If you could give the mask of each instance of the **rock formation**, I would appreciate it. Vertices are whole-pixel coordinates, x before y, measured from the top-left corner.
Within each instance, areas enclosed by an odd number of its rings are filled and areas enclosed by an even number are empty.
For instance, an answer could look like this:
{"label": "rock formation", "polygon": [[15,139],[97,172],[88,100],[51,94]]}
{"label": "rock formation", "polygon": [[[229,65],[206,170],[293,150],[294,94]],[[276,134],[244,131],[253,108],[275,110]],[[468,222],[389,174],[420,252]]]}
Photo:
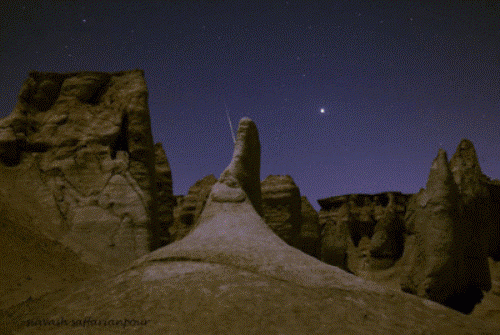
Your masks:
{"label": "rock formation", "polygon": [[[86,318],[95,331],[116,334],[126,331],[153,334],[171,333],[182,334],[201,333],[205,334],[278,333],[296,334],[317,333],[340,334],[400,334],[404,333],[427,334],[496,334],[499,329],[426,300],[384,288],[319,261],[286,244],[266,225],[258,211],[261,207],[259,175],[259,140],[256,126],[250,119],[242,119],[240,123],[233,159],[214,186],[194,230],[184,238],[159,249],[134,262],[129,268],[114,276],[23,304],[0,315],[0,324],[11,328],[3,332],[50,334],[74,334],[76,328],[63,324],[63,320],[82,320]],[[36,320],[52,320],[60,320],[60,325],[36,326]],[[123,321],[119,327],[108,324],[104,326],[102,322],[110,319]]]}
{"label": "rock formation", "polygon": [[[321,260],[340,267],[366,279],[370,279],[396,289],[401,288],[406,291],[441,303],[468,314],[491,287],[490,267],[499,268],[495,262],[500,255],[500,182],[491,180],[482,173],[474,147],[469,140],[464,139],[459,144],[456,152],[448,164],[444,151],[440,152],[433,164],[427,187],[411,197],[397,192],[389,192],[376,195],[347,195],[318,200],[322,208],[319,214],[321,230]],[[481,315],[494,312],[488,309],[496,298],[487,296],[487,301],[481,307]],[[492,259],[488,266],[488,256]]]}
{"label": "rock formation", "polygon": [[[87,262],[114,265],[122,265],[158,247],[163,236],[156,214],[155,150],[153,146],[147,100],[147,90],[142,70],[112,73],[92,72],[65,73],[67,74],[31,72],[19,95],[19,101],[10,115],[0,121],[0,179],[8,196],[1,199],[7,212],[20,213],[16,208],[21,206],[35,212],[32,220],[21,220],[73,249]],[[167,181],[165,167],[158,166],[162,186]],[[163,207],[160,219],[165,221],[168,210]]]}
{"label": "rock formation", "polygon": [[370,256],[379,259],[397,259],[401,257],[404,247],[404,240],[403,236],[404,232],[404,221],[401,216],[401,213],[404,212],[405,208],[406,197],[400,196],[393,193],[388,193],[389,200],[384,212],[376,218],[378,220],[374,228],[374,233],[370,241]]}
{"label": "rock formation", "polygon": [[466,222],[471,223],[470,229],[476,230],[476,245],[471,246],[472,250],[482,249],[481,253],[484,254],[481,259],[485,258],[484,255],[487,255],[498,261],[500,258],[500,214],[498,210],[499,203],[494,194],[498,194],[498,190],[488,177],[483,174],[481,170],[474,146],[470,140],[463,139],[459,144],[455,153],[450,160],[450,167],[455,181],[459,189],[463,203],[463,215]]}
{"label": "rock formation", "polygon": [[301,196],[301,216],[302,220],[298,239],[296,247],[302,251],[314,257],[319,258],[320,256],[320,240],[319,217],[316,211],[305,196]]}
{"label": "rock formation", "polygon": [[357,194],[338,196],[317,200],[321,207],[319,214],[319,219],[321,230],[321,259],[329,264],[335,265],[359,275],[365,270],[386,268],[392,265],[401,256],[404,246],[404,225],[403,221],[405,210],[405,205],[409,196],[398,192],[387,192],[373,195],[363,194]]}
{"label": "rock formation", "polygon": [[199,217],[205,205],[207,199],[212,187],[218,180],[212,174],[205,177],[198,181],[192,186],[189,188],[188,193],[183,199],[181,204],[180,219],[183,224],[189,227],[192,227]]}
{"label": "rock formation", "polygon": [[205,205],[207,199],[212,187],[218,180],[211,174],[197,181],[194,185],[190,187],[186,196],[179,196],[174,211],[174,220],[169,229],[173,241],[179,240],[185,237],[194,227]]}
{"label": "rock formation", "polygon": [[295,246],[297,245],[302,222],[301,211],[301,201],[299,188],[295,184],[292,178],[287,175],[282,176],[278,175],[270,175],[261,182],[262,196],[262,204],[265,221],[274,232],[286,242],[290,245]]}
{"label": "rock formation", "polygon": [[418,193],[410,203],[407,214],[408,228],[415,232],[415,244],[409,252],[413,253],[411,265],[408,272],[402,278],[401,286],[403,290],[432,300],[451,307],[465,313],[470,313],[475,305],[482,299],[482,290],[487,292],[491,287],[491,282],[486,255],[480,244],[481,228],[475,230],[473,223],[463,216],[462,198],[452,174],[445,151],[441,149],[433,162],[426,187]]}
{"label": "rock formation", "polygon": [[[273,230],[277,235],[289,244],[315,257],[319,257],[319,226],[317,213],[305,197],[300,197],[300,191],[290,176],[270,175],[261,182],[262,200],[262,211],[264,220]],[[213,175],[209,175],[196,182],[189,190],[187,195],[178,202],[175,209],[174,222],[169,229],[173,241],[181,239],[188,234],[198,220],[212,187],[218,181]]]}
{"label": "rock formation", "polygon": [[156,195],[157,217],[160,233],[160,243],[162,246],[168,244],[170,241],[169,229],[174,220],[173,209],[176,204],[176,200],[173,194],[172,176],[170,167],[164,150],[160,142],[154,145],[155,153],[155,163],[156,185],[157,192]]}

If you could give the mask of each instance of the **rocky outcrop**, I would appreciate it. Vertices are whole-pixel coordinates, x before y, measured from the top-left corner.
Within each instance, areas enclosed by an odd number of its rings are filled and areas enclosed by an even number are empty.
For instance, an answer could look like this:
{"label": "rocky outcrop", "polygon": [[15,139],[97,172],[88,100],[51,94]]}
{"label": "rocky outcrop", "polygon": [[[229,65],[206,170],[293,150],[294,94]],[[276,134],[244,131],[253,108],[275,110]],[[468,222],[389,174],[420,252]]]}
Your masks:
{"label": "rocky outcrop", "polygon": [[73,334],[76,328],[59,324],[37,327],[14,320],[45,320],[62,317],[67,320],[90,319],[94,330],[103,330],[108,334],[124,333],[123,327],[97,325],[99,319],[115,319],[133,318],[130,328],[143,334],[160,334],[165,333],[188,334],[200,333],[207,334],[279,333],[294,334],[320,333],[345,334],[395,334],[412,333],[441,334],[445,332],[456,334],[496,334],[499,329],[459,314],[435,303],[387,289],[359,278],[311,257],[288,245],[271,231],[257,211],[261,201],[259,186],[258,135],[255,124],[250,119],[243,119],[240,123],[233,159],[214,186],[194,230],[183,239],[159,249],[134,262],[129,268],[118,274],[66,292],[63,298],[60,294],[48,295],[4,314],[0,324],[9,327],[5,332],[20,334],[31,333],[35,330],[39,334]]}
{"label": "rocky outcrop", "polygon": [[489,256],[496,260],[500,260],[500,228],[499,221],[500,214],[498,210],[499,203],[497,197],[498,193],[498,189],[490,179],[482,173],[474,146],[470,140],[463,139],[459,144],[455,153],[450,160],[450,167],[455,181],[458,186],[463,204],[463,212],[464,220],[469,223],[473,222],[472,229],[476,230],[475,246],[471,246],[472,250],[483,249],[481,253]]}
{"label": "rocky outcrop", "polygon": [[207,199],[212,187],[218,180],[212,174],[205,177],[198,181],[192,186],[188,189],[188,194],[183,198],[181,211],[180,218],[183,224],[187,226],[192,226],[198,219],[205,205]]}
{"label": "rocky outcrop", "polygon": [[[305,197],[300,197],[300,191],[290,176],[270,175],[261,182],[262,201],[261,206],[264,220],[278,236],[291,245],[315,257],[319,257],[319,230],[318,215],[314,209]],[[209,175],[196,182],[189,190],[185,197],[180,197],[175,209],[174,222],[169,229],[173,241],[181,239],[193,229],[205,204],[212,187],[218,181],[213,175]]]}
{"label": "rocky outcrop", "polygon": [[335,265],[359,275],[365,270],[386,268],[392,265],[401,256],[404,246],[404,226],[403,221],[408,195],[397,192],[387,192],[373,195],[365,194],[357,194],[338,196],[317,200],[321,207],[319,214],[319,221],[321,229],[321,259],[329,264]]}
{"label": "rocky outcrop", "polygon": [[440,149],[438,154],[433,162],[426,187],[414,196],[408,209],[407,215],[408,227],[415,232],[415,239],[414,250],[409,250],[413,255],[411,265],[408,272],[402,277],[401,286],[403,290],[432,300],[451,307],[465,313],[470,313],[483,296],[482,292],[491,289],[491,280],[486,255],[481,245],[481,228],[475,230],[474,223],[470,221],[463,214],[462,198],[449,166],[445,150]]}
{"label": "rocky outcrop", "polygon": [[188,226],[182,223],[181,218],[180,220],[182,209],[182,203],[184,198],[183,194],[174,196],[175,200],[175,205],[173,211],[173,224],[169,228],[170,243],[181,239],[191,230],[192,226]]}
{"label": "rocky outcrop", "polygon": [[207,199],[212,187],[217,181],[213,173],[197,181],[194,185],[190,187],[186,196],[178,196],[176,206],[174,210],[174,220],[173,224],[169,229],[173,241],[179,240],[186,236],[189,231],[194,228],[195,224],[198,220],[201,213],[205,205]]}
{"label": "rocky outcrop", "polygon": [[[460,143],[449,164],[444,151],[440,151],[433,163],[426,188],[413,196],[390,192],[374,195],[347,195],[318,200],[322,208],[319,214],[321,230],[321,260],[340,267],[364,278],[374,280],[396,289],[401,288],[405,291],[439,302],[464,313],[469,313],[491,287],[490,270],[488,264],[488,257],[492,258],[491,262],[498,260],[500,247],[500,189],[498,181],[492,181],[482,173],[472,142],[464,139]],[[484,312],[490,300],[481,307]]]}
{"label": "rocky outcrop", "polygon": [[292,178],[287,175],[270,175],[261,182],[262,194],[262,204],[264,216],[264,220],[277,235],[290,245],[297,246],[302,222],[301,211],[301,200],[299,188],[295,184]]}
{"label": "rocky outcrop", "polygon": [[374,233],[370,241],[370,256],[379,259],[397,259],[401,257],[404,247],[404,221],[401,215],[405,210],[405,204],[407,200],[407,197],[392,193],[388,193],[388,203],[382,214],[376,217],[378,220],[374,228]]}
{"label": "rocky outcrop", "polygon": [[173,209],[177,202],[173,194],[172,176],[170,167],[164,150],[160,142],[154,145],[155,153],[155,161],[156,187],[157,191],[156,195],[157,217],[160,232],[160,245],[167,245],[170,241],[169,227],[173,224],[174,218]]}
{"label": "rocky outcrop", "polygon": [[115,265],[124,264],[158,247],[160,243],[161,231],[156,216],[155,150],[153,146],[147,100],[147,90],[142,70],[112,73],[92,72],[65,73],[53,73],[31,72],[19,95],[19,101],[11,114],[0,121],[0,179],[4,185],[7,196],[0,199],[7,211],[17,205],[41,210],[34,217],[39,218],[28,223],[77,252],[88,262]]}
{"label": "rocky outcrop", "polygon": [[301,196],[301,216],[302,220],[298,240],[296,247],[306,253],[314,257],[319,258],[320,256],[320,240],[319,217],[316,211],[305,196]]}

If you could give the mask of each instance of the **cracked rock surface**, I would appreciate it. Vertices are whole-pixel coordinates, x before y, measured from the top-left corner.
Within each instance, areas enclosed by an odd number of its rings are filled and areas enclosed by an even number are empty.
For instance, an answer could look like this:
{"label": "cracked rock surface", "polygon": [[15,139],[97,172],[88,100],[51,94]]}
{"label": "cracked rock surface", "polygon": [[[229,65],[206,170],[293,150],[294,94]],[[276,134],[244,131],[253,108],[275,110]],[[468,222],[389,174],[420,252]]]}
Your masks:
{"label": "cracked rock surface", "polygon": [[147,90],[142,70],[134,70],[113,73],[93,72],[59,73],[31,72],[20,91],[18,103],[11,114],[0,121],[0,179],[4,192],[0,199],[5,211],[13,216],[19,216],[17,209],[25,207],[33,219],[18,221],[62,243],[80,255],[85,262],[107,266],[118,266],[123,265],[159,247],[162,238],[168,238],[166,229],[161,230],[159,219],[168,220],[171,216],[173,201],[157,211],[156,194],[157,187],[170,183],[170,191],[167,185],[162,194],[167,201],[171,198],[165,192],[171,191],[171,178],[166,157],[161,155],[161,148],[156,148],[157,155],[164,160],[158,170],[162,184],[156,186],[155,165],[155,149],[153,145],[147,100]]}

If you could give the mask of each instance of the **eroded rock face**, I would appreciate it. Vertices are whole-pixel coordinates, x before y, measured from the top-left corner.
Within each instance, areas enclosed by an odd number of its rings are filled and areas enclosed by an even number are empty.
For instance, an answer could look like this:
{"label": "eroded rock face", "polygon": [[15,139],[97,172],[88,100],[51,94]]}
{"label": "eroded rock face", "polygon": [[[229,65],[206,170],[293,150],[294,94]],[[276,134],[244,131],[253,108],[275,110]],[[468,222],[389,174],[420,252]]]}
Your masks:
{"label": "eroded rock face", "polygon": [[301,196],[301,217],[302,219],[300,231],[296,247],[306,253],[314,257],[319,258],[320,256],[320,236],[319,217],[316,211],[305,196]]}
{"label": "eroded rock face", "polygon": [[[87,262],[117,265],[126,263],[158,247],[160,243],[161,233],[156,217],[155,153],[152,140],[147,98],[147,90],[142,70],[112,73],[90,72],[69,73],[65,74],[32,72],[22,87],[18,103],[11,114],[0,121],[0,155],[2,179],[11,184],[8,188],[16,188],[16,198],[12,202],[22,202],[27,208],[38,202],[52,219],[37,228],[78,252]],[[24,170],[23,187],[12,178]],[[1,200],[9,206],[9,198]]]}
{"label": "eroded rock face", "polygon": [[317,200],[321,207],[319,214],[319,219],[321,230],[321,259],[329,264],[335,265],[359,275],[364,271],[382,269],[393,265],[395,261],[401,257],[404,246],[404,216],[408,195],[397,192],[386,192],[374,195],[362,194],[346,195]]}
{"label": "eroded rock face", "polygon": [[299,236],[302,223],[301,210],[302,205],[299,188],[295,184],[292,178],[287,175],[270,175],[264,179],[261,183],[264,220],[277,235],[290,245],[297,246]]}
{"label": "eroded rock face", "polygon": [[[446,332],[456,334],[496,334],[499,330],[492,326],[459,314],[435,303],[388,289],[345,272],[311,257],[288,245],[271,231],[257,211],[260,191],[251,189],[251,185],[259,185],[259,167],[252,162],[260,154],[252,144],[258,143],[258,134],[252,121],[245,119],[241,121],[232,162],[213,187],[199,220],[193,231],[183,239],[161,248],[137,260],[127,269],[116,275],[61,294],[49,295],[0,316],[0,324],[9,327],[9,333],[24,334],[31,333],[34,327],[13,321],[31,319],[40,320],[62,315],[66,319],[80,319],[88,315],[104,318],[122,319],[130,314],[141,326],[134,327],[143,334],[179,333],[184,334],[200,333],[207,334],[283,333],[290,334],[325,333],[332,334],[397,334],[412,333],[442,334]],[[37,334],[74,334],[74,327],[53,326],[37,327]],[[123,327],[108,327],[104,330],[110,334],[124,333]]]}
{"label": "eroded rock face", "polygon": [[245,191],[256,211],[259,215],[263,216],[261,199],[260,174],[260,144],[257,129],[254,123],[249,119],[243,118],[240,122],[232,161],[219,178],[219,182],[231,187],[239,183],[240,187]]}
{"label": "eroded rock face", "polygon": [[370,241],[370,256],[379,259],[397,259],[401,257],[404,247],[404,223],[401,214],[405,209],[405,205],[407,198],[393,193],[388,193],[389,201],[382,215],[378,217],[379,219],[374,228],[374,233]]}
{"label": "eroded rock face", "polygon": [[489,178],[482,173],[474,146],[470,140],[463,139],[459,144],[455,153],[450,160],[450,167],[455,181],[459,189],[463,203],[463,212],[464,220],[469,223],[473,223],[470,228],[476,231],[475,245],[471,246],[472,250],[483,249],[481,253],[485,254],[496,260],[500,260],[500,254],[499,250],[500,244],[500,228],[498,224],[500,215],[498,211],[498,202],[495,198],[496,188]]}
{"label": "eroded rock face", "polygon": [[410,270],[402,277],[401,286],[403,290],[432,300],[451,307],[465,313],[470,313],[475,305],[480,301],[483,295],[482,291],[492,288],[486,253],[480,244],[481,228],[475,229],[473,224],[463,214],[463,207],[462,198],[450,168],[445,151],[440,149],[437,156],[433,162],[426,187],[418,193],[410,203],[407,215],[408,227],[415,232],[415,240],[412,260]]}
{"label": "eroded rock face", "polygon": [[158,223],[160,231],[160,245],[167,245],[170,241],[170,234],[168,230],[173,223],[174,219],[173,209],[177,202],[173,195],[172,174],[166,155],[161,143],[156,143],[154,147],[155,151],[155,167],[157,195],[156,198]]}
{"label": "eroded rock face", "polygon": [[[300,191],[290,176],[272,175],[261,181],[261,190],[263,219],[273,230],[277,235],[289,244],[315,257],[319,257],[319,225],[317,213],[305,197],[300,197]],[[218,181],[213,175],[209,175],[196,182],[189,190],[187,195],[180,198],[175,208],[174,223],[169,229],[173,241],[181,239],[193,229],[205,204],[212,187]]]}
{"label": "eroded rock face", "polygon": [[217,181],[214,175],[211,174],[197,181],[194,185],[190,187],[186,196],[180,196],[178,197],[174,215],[174,223],[169,229],[172,237],[172,241],[180,240],[189,233],[190,230],[193,229],[200,216],[212,187]]}

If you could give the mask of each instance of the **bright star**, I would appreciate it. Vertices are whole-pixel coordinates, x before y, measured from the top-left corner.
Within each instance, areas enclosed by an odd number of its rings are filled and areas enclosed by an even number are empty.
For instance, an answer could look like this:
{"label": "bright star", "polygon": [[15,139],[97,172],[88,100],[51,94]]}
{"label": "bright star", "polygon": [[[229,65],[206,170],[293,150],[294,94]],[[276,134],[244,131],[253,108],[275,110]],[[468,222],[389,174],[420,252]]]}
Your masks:
{"label": "bright star", "polygon": [[320,111],[320,113],[324,114],[325,113],[325,109],[323,108],[321,108]]}

